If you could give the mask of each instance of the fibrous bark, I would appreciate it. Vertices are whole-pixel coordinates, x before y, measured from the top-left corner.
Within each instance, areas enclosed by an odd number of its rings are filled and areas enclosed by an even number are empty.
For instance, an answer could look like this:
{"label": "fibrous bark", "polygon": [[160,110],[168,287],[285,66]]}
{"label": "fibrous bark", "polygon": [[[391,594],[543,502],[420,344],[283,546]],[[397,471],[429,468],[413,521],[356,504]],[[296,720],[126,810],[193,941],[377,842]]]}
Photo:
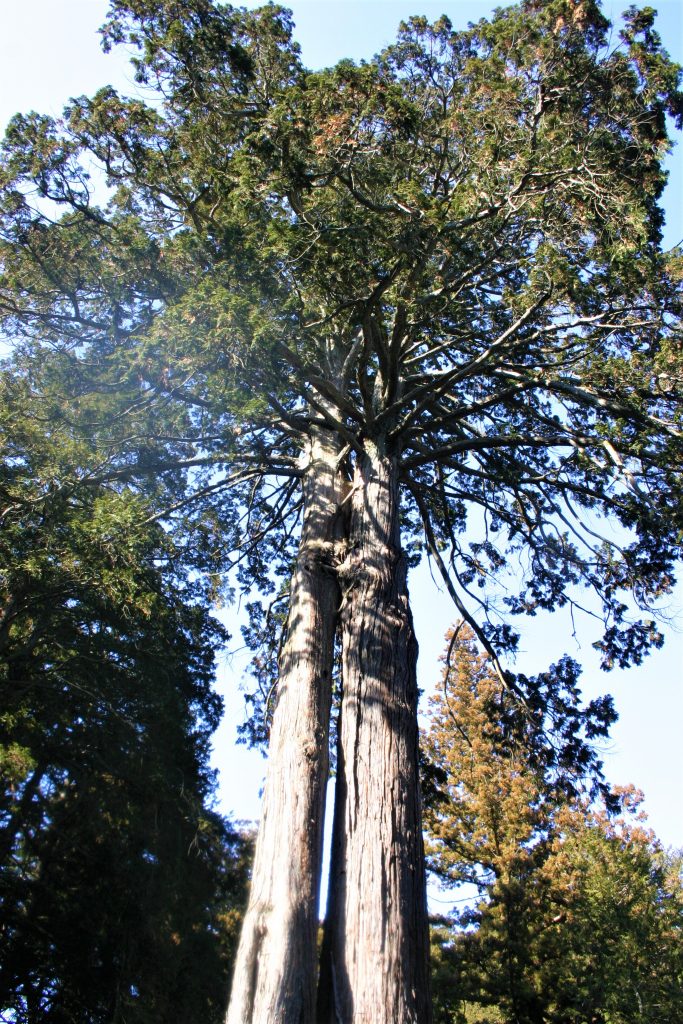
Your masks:
{"label": "fibrous bark", "polygon": [[298,557],[292,581],[287,639],[281,656],[277,701],[273,716],[260,828],[255,852],[250,899],[244,922],[234,973],[226,1024],[312,1024],[315,1016],[316,948],[324,810],[328,769],[329,726],[334,644],[340,592],[333,564],[341,532],[342,480],[337,468],[338,448],[327,431],[318,431],[312,438],[309,466],[304,481],[304,517]]}
{"label": "fibrous bark", "polygon": [[320,976],[318,1019],[323,1024],[425,1024],[431,1020],[428,973],[428,930],[419,786],[416,665],[417,647],[408,600],[406,556],[400,545],[397,461],[366,443],[367,456],[358,462],[353,487],[348,556],[341,570],[342,589],[343,694],[330,889]]}

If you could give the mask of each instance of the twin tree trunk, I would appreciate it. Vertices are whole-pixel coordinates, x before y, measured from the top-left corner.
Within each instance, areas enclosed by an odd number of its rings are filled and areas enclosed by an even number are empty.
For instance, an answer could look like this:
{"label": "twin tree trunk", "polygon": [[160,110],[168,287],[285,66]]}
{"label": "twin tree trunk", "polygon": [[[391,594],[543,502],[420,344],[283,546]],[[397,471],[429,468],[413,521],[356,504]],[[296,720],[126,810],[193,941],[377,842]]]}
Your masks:
{"label": "twin tree trunk", "polygon": [[[337,451],[329,440],[317,438],[304,493],[306,504],[299,557],[293,581],[288,640],[282,661],[250,900],[237,957],[227,1024],[429,1024],[428,931],[419,787],[416,664],[417,650],[407,592],[407,564],[400,543],[397,461],[369,443],[357,463],[351,494],[347,556],[335,575],[322,556],[339,535],[343,484],[336,472]],[[317,1010],[315,1004],[317,909],[328,746],[333,643],[341,598],[343,688],[329,896],[320,969]]]}

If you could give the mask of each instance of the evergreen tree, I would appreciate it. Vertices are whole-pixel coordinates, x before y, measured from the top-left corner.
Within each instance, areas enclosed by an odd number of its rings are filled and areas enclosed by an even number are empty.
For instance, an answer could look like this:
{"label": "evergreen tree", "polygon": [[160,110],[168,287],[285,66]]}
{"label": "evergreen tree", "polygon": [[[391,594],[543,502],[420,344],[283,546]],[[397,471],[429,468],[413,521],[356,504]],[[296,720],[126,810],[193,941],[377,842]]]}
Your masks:
{"label": "evergreen tree", "polygon": [[433,932],[435,1003],[438,1021],[519,1024],[629,1024],[674,1021],[683,993],[683,882],[679,855],[667,854],[642,822],[641,796],[630,787],[614,794],[622,812],[617,818],[579,794],[575,779],[562,778],[549,747],[544,763],[538,754],[543,738],[529,732],[529,723],[502,689],[489,661],[479,653],[466,629],[451,638],[442,689],[432,701],[429,728],[426,734],[426,820],[430,868],[447,887],[474,886],[477,893],[461,911],[439,921]]}
{"label": "evergreen tree", "polygon": [[[49,344],[68,367],[60,401],[98,449],[104,478],[153,487],[156,512],[183,542],[187,561],[220,574],[235,551],[244,583],[274,588],[290,575],[287,624],[277,668],[277,697],[251,899],[235,976],[230,1022],[315,1019],[317,907],[335,632],[339,624],[344,671],[330,898],[317,1013],[320,1019],[428,1021],[427,931],[417,769],[416,654],[406,583],[409,552],[424,543],[459,608],[514,691],[542,714],[543,685],[505,672],[499,659],[516,644],[508,616],[564,606],[580,584],[597,591],[604,616],[604,665],[628,665],[661,641],[649,605],[671,587],[680,540],[679,256],[660,252],[667,113],[680,118],[679,70],[662,49],[651,9],[628,12],[617,43],[595,0],[526,0],[461,33],[419,17],[400,27],[397,42],[371,62],[311,73],[301,65],[288,14],[276,6],[249,13],[204,0],[113,0],[103,39],[136,47],[136,75],[159,101],[126,100],[111,90],[73,101],[59,124],[35,115],[14,120],[3,150],[3,325],[33,359]],[[579,732],[592,716],[576,708],[559,761],[591,759]],[[106,210],[95,205],[86,167],[101,166],[112,190]],[[522,564],[518,594],[496,590]],[[631,592],[646,615],[632,621],[625,596]],[[608,518],[625,528],[618,540],[606,525]],[[192,545],[192,521],[201,527],[196,551]],[[468,527],[481,538],[462,542]]]}
{"label": "evergreen tree", "polygon": [[186,1021],[221,1021],[246,879],[246,841],[210,807],[215,781],[208,765],[209,741],[221,711],[212,689],[215,646],[224,641],[223,631],[208,614],[199,590],[175,570],[173,543],[157,524],[149,522],[149,506],[127,488],[82,483],[91,468],[67,425],[48,416],[36,381],[6,369],[0,380],[2,531],[0,535],[0,917],[0,1012],[18,1024],[171,1021],[180,1013]]}

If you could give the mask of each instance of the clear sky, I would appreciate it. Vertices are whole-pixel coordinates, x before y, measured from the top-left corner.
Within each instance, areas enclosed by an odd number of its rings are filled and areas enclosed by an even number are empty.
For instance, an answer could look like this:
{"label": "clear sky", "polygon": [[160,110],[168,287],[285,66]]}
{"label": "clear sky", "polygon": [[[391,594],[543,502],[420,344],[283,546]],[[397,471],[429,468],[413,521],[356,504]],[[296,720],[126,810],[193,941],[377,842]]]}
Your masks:
{"label": "clear sky", "polygon": [[[632,782],[644,790],[651,823],[664,843],[683,846],[683,588],[668,608],[672,618],[665,649],[652,655],[640,669],[603,675],[591,646],[594,636],[584,622],[574,637],[571,623],[561,616],[541,617],[526,622],[518,668],[527,672],[540,671],[566,651],[583,663],[586,695],[613,692],[621,715],[605,757],[609,779],[617,784]],[[96,33],[106,14],[107,0],[0,0],[0,129],[14,112],[32,109],[58,115],[69,96],[88,93],[109,82],[126,93],[134,88],[124,53],[101,54]],[[422,13],[433,19],[445,12],[457,28],[489,14],[494,5],[478,0],[429,0],[296,0],[290,3],[305,64],[312,67],[328,66],[343,57],[367,59],[393,39],[399,20]],[[221,805],[240,818],[256,818],[264,762],[260,755],[234,746],[235,719],[241,719],[242,703],[238,688],[242,669],[240,655],[221,660],[220,683],[229,711],[216,739],[216,762],[221,772]],[[411,590],[420,648],[420,684],[427,691],[436,683],[444,633],[455,616],[447,597],[432,585],[426,568],[413,575]],[[670,247],[683,239],[683,149],[670,162],[671,178],[666,197],[667,221],[665,244]],[[658,28],[671,55],[683,63],[683,0],[648,0],[659,12]],[[630,2],[613,3],[607,0],[604,11],[612,17]],[[240,646],[237,626],[234,646]]]}

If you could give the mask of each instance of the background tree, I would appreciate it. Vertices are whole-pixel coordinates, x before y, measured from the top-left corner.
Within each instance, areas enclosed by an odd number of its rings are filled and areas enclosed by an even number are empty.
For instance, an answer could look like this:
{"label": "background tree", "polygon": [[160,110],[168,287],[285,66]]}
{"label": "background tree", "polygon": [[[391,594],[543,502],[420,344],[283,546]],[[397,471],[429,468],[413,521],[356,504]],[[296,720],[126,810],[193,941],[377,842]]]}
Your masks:
{"label": "background tree", "polygon": [[[331,906],[322,973],[321,1007],[340,1018],[428,1020],[425,911],[417,770],[415,647],[406,588],[407,551],[424,541],[462,614],[495,659],[516,645],[508,615],[562,606],[582,583],[598,593],[605,664],[627,665],[660,640],[649,605],[670,588],[679,542],[680,392],[669,386],[680,314],[674,259],[659,248],[667,113],[680,116],[679,72],[661,48],[650,10],[629,12],[617,43],[596,2],[523,2],[460,34],[417,17],[400,29],[397,43],[371,63],[312,74],[301,67],[287,15],[277,7],[249,14],[199,0],[184,5],[113,2],[104,40],[134,44],[138,79],[158,92],[158,104],[122,99],[110,90],[74,102],[59,125],[37,117],[15,120],[5,147],[4,309],[6,330],[30,348],[55,345],[72,368],[71,406],[94,391],[120,401],[119,414],[106,417],[110,471],[140,481],[156,469],[190,465],[190,490],[168,492],[166,523],[180,533],[193,498],[209,521],[214,572],[228,547],[243,552],[244,580],[270,584],[297,555],[273,726],[273,754],[252,893],[238,970],[236,1020],[313,1015],[315,922],[335,614],[340,595],[344,675]],[[103,168],[113,191],[106,210],[96,208],[83,168],[91,160]],[[507,684],[539,709],[543,691],[534,681],[507,675]],[[647,611],[643,621],[629,619],[628,593]],[[589,756],[575,741],[558,758]],[[517,574],[519,594],[496,589]],[[575,707],[571,737],[579,737],[582,713]],[[162,417],[150,432],[139,411]]]}
{"label": "background tree", "polygon": [[665,1022],[675,1018],[682,992],[681,929],[683,925],[683,884],[679,855],[667,854],[642,822],[641,797],[632,787],[616,792],[622,815],[616,819],[578,793],[574,779],[558,772],[552,750],[542,764],[526,718],[503,690],[488,661],[477,649],[464,629],[452,638],[442,691],[433,699],[425,742],[427,768],[426,819],[430,868],[447,887],[475,886],[478,894],[464,909],[440,921],[434,932],[436,1019],[539,1024],[602,1021],[617,1024],[647,1020]]}
{"label": "background tree", "polygon": [[0,910],[0,1012],[16,1022],[171,1021],[180,1011],[188,1021],[221,1021],[246,887],[247,847],[244,837],[210,808],[215,779],[208,766],[209,742],[222,708],[212,689],[215,647],[225,639],[219,624],[208,615],[200,587],[176,569],[173,542],[149,517],[150,507],[126,487],[83,484],[89,470],[82,445],[65,422],[46,415],[49,396],[40,395],[39,381],[6,367],[0,379],[0,417],[2,424],[0,578],[0,779]]}

